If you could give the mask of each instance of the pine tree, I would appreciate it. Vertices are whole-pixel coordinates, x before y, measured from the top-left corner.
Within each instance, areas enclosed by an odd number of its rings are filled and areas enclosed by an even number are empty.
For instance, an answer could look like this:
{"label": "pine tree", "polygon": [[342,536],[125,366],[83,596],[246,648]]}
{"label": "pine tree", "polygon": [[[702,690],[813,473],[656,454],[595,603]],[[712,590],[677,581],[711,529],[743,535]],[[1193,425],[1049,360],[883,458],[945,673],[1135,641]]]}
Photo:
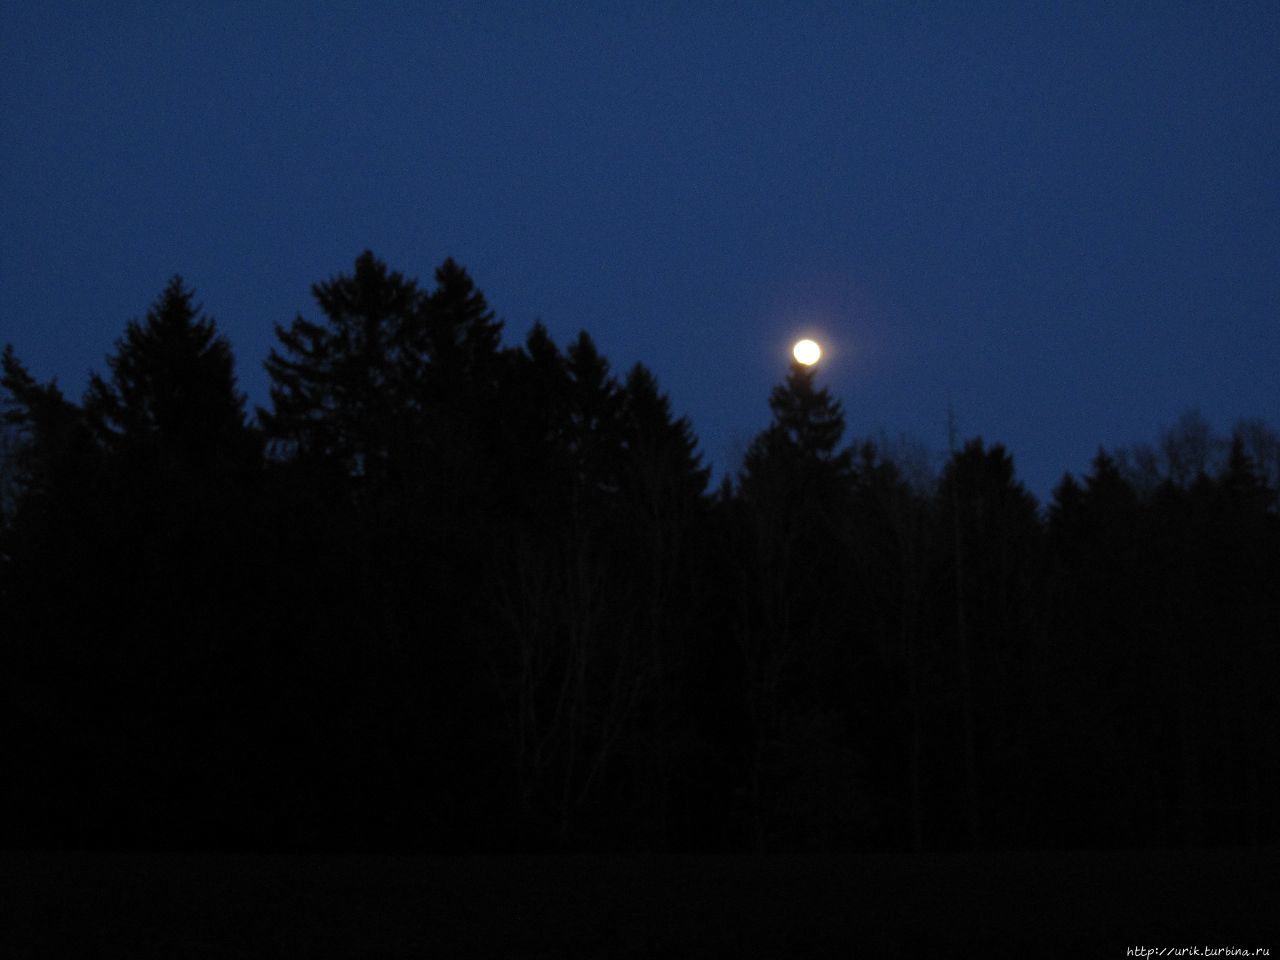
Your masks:
{"label": "pine tree", "polygon": [[1009,741],[1018,732],[1008,719],[1026,685],[1022,681],[1034,629],[1030,617],[1036,589],[1039,527],[1035,500],[1016,479],[1012,458],[1000,443],[987,448],[978,437],[953,454],[945,468],[939,492],[940,541],[952,545],[950,585],[954,603],[955,666],[959,690],[963,799],[969,843],[980,846],[987,838],[985,809],[989,804],[987,773],[992,754],[1016,749]]}
{"label": "pine tree", "polygon": [[272,349],[267,361],[272,409],[258,411],[259,420],[278,451],[287,458],[336,467],[344,477],[370,478],[374,484],[385,477],[396,429],[402,425],[411,382],[423,363],[418,351],[423,300],[415,282],[389,269],[368,250],[357,258],[352,275],[340,275],[312,286],[312,293],[325,316],[323,324],[296,317],[289,327],[275,326],[281,349]]}
{"label": "pine tree", "polygon": [[7,459],[12,498],[11,511],[16,511],[20,501],[34,501],[50,497],[74,500],[73,485],[89,480],[99,451],[81,407],[67,400],[55,382],[40,385],[17,358],[11,345],[6,345],[0,360],[0,387],[4,388],[2,421],[9,429]]}
{"label": "pine tree", "polygon": [[746,454],[741,478],[742,494],[749,500],[779,498],[805,502],[816,508],[830,507],[851,466],[851,453],[836,450],[845,429],[842,405],[832,397],[827,389],[815,387],[816,369],[793,362],[785,382],[773,388],[769,401],[774,418],[770,426],[753,441]]}
{"label": "pine tree", "polygon": [[141,321],[130,321],[107,361],[109,378],[92,374],[83,407],[104,451],[103,494],[111,505],[102,518],[119,549],[122,569],[132,568],[138,591],[134,616],[153,616],[159,633],[172,635],[184,617],[200,619],[187,629],[212,630],[212,609],[222,609],[226,599],[217,583],[230,555],[244,548],[252,486],[260,457],[259,441],[244,419],[244,397],[236,388],[232,348],[194,300],[194,293],[175,275]]}
{"label": "pine tree", "polygon": [[673,418],[669,397],[660,392],[654,375],[641,364],[636,364],[628,374],[623,389],[623,429],[628,456],[627,476],[629,485],[642,489],[645,496],[652,498],[662,493],[686,499],[700,497],[705,491],[710,471],[701,465],[691,424],[686,417]]}
{"label": "pine tree", "polygon": [[449,257],[435,271],[436,288],[422,304],[423,319],[413,330],[409,342],[412,348],[409,359],[425,363],[425,400],[460,402],[492,389],[497,375],[502,326],[466,271]]}
{"label": "pine tree", "polygon": [[500,524],[523,523],[554,524],[561,521],[570,491],[568,460],[563,434],[568,420],[569,379],[564,357],[542,323],[535,323],[521,347],[505,355],[500,390],[496,394],[496,440],[494,454],[494,502],[499,515],[496,519]]}
{"label": "pine tree", "polygon": [[[175,749],[174,743],[210,743],[212,705],[226,699],[231,647],[249,631],[240,571],[253,550],[239,538],[256,449],[234,382],[231,350],[175,276],[142,321],[130,321],[108,362],[109,376],[93,375],[81,409],[64,400],[54,386],[37,386],[9,351],[5,357],[5,386],[11,400],[10,418],[30,436],[30,480],[8,548],[13,558],[15,594],[22,596],[21,641],[30,653],[28,679],[56,683],[62,699],[56,706],[68,731],[43,748],[55,756],[67,748],[55,740],[83,736],[90,727],[114,767],[77,770],[94,802],[76,814],[100,834],[138,842],[163,833],[166,842],[180,842],[181,824],[207,819],[195,804],[213,782],[235,779],[210,752]],[[47,801],[67,803],[55,780],[46,780]],[[37,781],[46,774],[36,765],[31,774]]]}
{"label": "pine tree", "polygon": [[1276,498],[1276,492],[1270,489],[1259,466],[1246,451],[1244,439],[1237,433],[1230,442],[1228,456],[1217,482],[1220,499],[1233,510],[1246,516],[1251,515],[1258,521],[1267,512]]}
{"label": "pine tree", "polygon": [[134,595],[121,594],[122,613],[142,633],[153,630],[155,643],[176,649],[175,636],[205,634],[214,645],[222,641],[215,626],[227,608],[231,571],[241,569],[232,558],[250,548],[248,541],[260,447],[256,433],[245,423],[243,395],[236,389],[232,349],[180,278],[175,275],[141,321],[130,321],[107,361],[109,378],[93,374],[83,407],[104,451],[102,493],[105,503],[101,520],[118,552],[115,562]]}
{"label": "pine tree", "polygon": [[0,395],[4,410],[0,421],[6,433],[4,511],[0,559],[5,567],[5,591],[12,604],[3,614],[16,629],[25,610],[33,618],[25,627],[38,634],[68,635],[81,611],[72,596],[79,592],[97,596],[95,544],[99,541],[102,456],[82,409],[66,399],[55,383],[39,384],[17,358],[11,346],[6,346],[0,359]]}
{"label": "pine tree", "polygon": [[[850,694],[849,639],[843,607],[851,563],[842,535],[850,502],[850,451],[837,449],[845,427],[842,407],[825,388],[815,386],[815,370],[793,362],[785,381],[770,393],[773,421],[749,446],[739,480],[743,542],[734,546],[743,596],[741,619],[736,628],[752,695],[751,709],[755,734],[750,771],[757,844],[820,844],[846,831],[854,802],[848,791],[852,770],[847,722],[842,712]],[[810,806],[810,816],[797,820],[792,810],[798,805]]]}
{"label": "pine tree", "polygon": [[253,441],[244,421],[244,397],[236,390],[233,358],[229,343],[217,333],[215,324],[193,301],[194,295],[176,275],[149,311],[144,322],[131,321],[107,362],[111,373],[109,381],[93,374],[84,407],[105,447],[114,453],[152,457],[174,469],[189,471],[212,469],[216,463],[247,462],[253,457]]}

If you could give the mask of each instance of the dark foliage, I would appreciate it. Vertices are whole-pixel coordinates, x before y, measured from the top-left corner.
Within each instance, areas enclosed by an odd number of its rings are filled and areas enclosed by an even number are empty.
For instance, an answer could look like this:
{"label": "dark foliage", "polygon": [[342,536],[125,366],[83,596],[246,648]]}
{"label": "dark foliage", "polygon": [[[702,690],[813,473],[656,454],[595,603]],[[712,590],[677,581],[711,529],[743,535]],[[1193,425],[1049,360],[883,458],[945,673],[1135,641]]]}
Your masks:
{"label": "dark foliage", "polygon": [[618,378],[585,331],[561,349],[540,324],[515,348],[465,269],[447,259],[428,290],[364,252],[345,273],[312,288],[321,315],[276,328],[269,407],[247,422],[228,344],[175,277],[143,320],[132,322],[79,405],[36,379],[5,348],[0,443],[0,735],[6,772],[4,846],[360,851],[663,850],[858,850],[1263,844],[1278,842],[1280,718],[1270,687],[1280,671],[1280,439],[1256,420],[1222,440],[1190,413],[1153,447],[1098,453],[1085,477],[1065,476],[1044,512],[1017,480],[1010,452],[976,438],[950,453],[935,481],[881,442],[844,440],[844,412],[809,369],[795,364],[769,397],[773,420],[750,446],[739,474],[711,495],[693,431],[643,365]]}

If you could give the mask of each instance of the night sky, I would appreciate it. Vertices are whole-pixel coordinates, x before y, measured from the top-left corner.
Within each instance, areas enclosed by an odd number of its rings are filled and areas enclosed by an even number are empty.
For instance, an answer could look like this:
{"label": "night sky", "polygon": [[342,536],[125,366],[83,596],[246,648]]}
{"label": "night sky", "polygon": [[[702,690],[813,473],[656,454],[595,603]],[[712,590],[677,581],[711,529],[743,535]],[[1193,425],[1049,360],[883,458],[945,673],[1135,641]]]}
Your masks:
{"label": "night sky", "polygon": [[938,456],[946,451],[949,404],[960,434],[1006,443],[1023,480],[1042,500],[1064,470],[1084,471],[1097,448],[1149,441],[1191,407],[1224,432],[1240,416],[1280,423],[1280,12],[1276,3],[1030,4],[689,4],[483,4],[7,4],[0,56],[0,335],[39,378],[54,377],[76,399],[130,319],[142,315],[173,273],[183,274],[234,346],[242,389],[263,404],[273,323],[318,316],[309,285],[347,271],[364,248],[425,284],[446,255],[466,266],[518,343],[538,318],[561,344],[585,327],[620,374],[637,360],[651,367],[679,413],[688,414],[716,473],[736,468],[749,439],[769,422],[768,390],[785,376],[790,341],[808,333],[828,349],[819,378],[844,404],[851,436],[907,434]]}

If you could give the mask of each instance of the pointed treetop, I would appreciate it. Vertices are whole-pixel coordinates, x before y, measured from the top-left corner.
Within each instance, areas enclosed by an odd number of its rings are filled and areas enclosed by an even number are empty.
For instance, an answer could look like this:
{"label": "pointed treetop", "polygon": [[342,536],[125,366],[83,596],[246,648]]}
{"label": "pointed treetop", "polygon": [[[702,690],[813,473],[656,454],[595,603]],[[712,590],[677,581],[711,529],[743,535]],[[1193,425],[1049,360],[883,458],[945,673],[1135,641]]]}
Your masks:
{"label": "pointed treetop", "polygon": [[390,413],[419,376],[422,334],[420,320],[424,298],[415,280],[391,270],[367,249],[356,258],[353,271],[313,285],[312,292],[325,317],[315,323],[298,315],[289,327],[275,326],[280,347],[272,349],[265,364],[270,380],[271,411],[259,409],[259,420],[279,450],[287,455],[324,458],[354,473],[375,470],[385,457]]}
{"label": "pointed treetop", "polygon": [[1111,511],[1129,509],[1137,504],[1137,492],[1121,471],[1116,459],[1100,447],[1092,462],[1092,471],[1086,478],[1087,499],[1093,505],[1101,509]]}
{"label": "pointed treetop", "polygon": [[628,373],[623,388],[623,413],[625,440],[640,472],[648,471],[654,475],[678,480],[697,497],[704,493],[711,471],[702,466],[691,424],[686,417],[673,418],[669,397],[660,391],[656,377],[642,364],[636,363]]}
{"label": "pointed treetop", "polygon": [[815,385],[816,368],[792,362],[785,383],[775,386],[768,401],[774,414],[774,427],[802,454],[826,460],[834,457],[845,427],[842,405],[832,397],[826,388],[817,389]]}
{"label": "pointed treetop", "polygon": [[942,478],[942,502],[949,510],[958,501],[975,510],[977,516],[986,515],[989,510],[1006,508],[1021,511],[1026,517],[1035,517],[1037,507],[1035,497],[1017,480],[1013,458],[1002,444],[996,443],[987,448],[980,436],[966,442],[961,450],[955,452],[945,466]]}
{"label": "pointed treetop", "polygon": [[598,350],[584,329],[566,350],[566,370],[570,383],[571,416],[577,423],[579,430],[587,433],[606,432],[613,433],[620,429],[619,417],[621,400],[618,384],[610,373],[608,361]]}
{"label": "pointed treetop", "polygon": [[38,446],[52,436],[65,431],[72,425],[82,428],[83,422],[80,410],[65,398],[54,380],[46,384],[38,383],[17,357],[11,345],[6,345],[0,356],[0,399],[4,407],[0,422],[15,429]]}
{"label": "pointed treetop", "polygon": [[739,486],[748,499],[803,496],[832,499],[845,483],[853,459],[849,450],[837,451],[845,427],[842,406],[825,388],[815,387],[816,370],[793,361],[785,381],[773,389],[768,402],[774,415],[773,423],[753,440],[745,455]]}
{"label": "pointed treetop", "polygon": [[369,250],[365,250],[355,260],[353,273],[349,275],[340,274],[311,286],[313,295],[326,314],[336,322],[363,317],[381,317],[411,308],[419,294],[416,280],[405,278],[401,272],[391,270]]}
{"label": "pointed treetop", "polygon": [[37,429],[43,417],[49,412],[66,406],[67,402],[54,380],[46,385],[39,384],[17,357],[11,344],[6,344],[0,357],[0,385],[5,391],[3,398],[5,409],[3,416],[4,422],[25,431]]}
{"label": "pointed treetop", "polygon": [[134,442],[148,437],[169,448],[193,454],[200,449],[210,449],[244,431],[244,397],[236,389],[231,348],[180,277],[174,275],[142,321],[130,321],[113,354],[107,358],[110,380],[92,374],[84,406],[96,428],[107,443]]}
{"label": "pointed treetop", "polygon": [[1243,438],[1237,433],[1231,440],[1226,464],[1218,480],[1219,491],[1226,502],[1247,512],[1264,513],[1275,500],[1277,494],[1267,486],[1264,476],[1256,463],[1246,450]]}
{"label": "pointed treetop", "polygon": [[1084,495],[1083,489],[1077,480],[1067,471],[1052,492],[1052,497],[1049,507],[1049,516],[1051,524],[1060,524],[1077,516],[1082,506]]}
{"label": "pointed treetop", "polygon": [[528,357],[536,363],[542,364],[553,360],[560,361],[560,351],[542,321],[536,321],[526,338],[524,349]]}
{"label": "pointed treetop", "polygon": [[490,361],[499,349],[503,323],[496,319],[483,294],[476,286],[466,270],[449,257],[435,270],[436,288],[428,299],[431,356],[434,361],[446,362],[459,352],[463,354],[463,367],[472,372]]}

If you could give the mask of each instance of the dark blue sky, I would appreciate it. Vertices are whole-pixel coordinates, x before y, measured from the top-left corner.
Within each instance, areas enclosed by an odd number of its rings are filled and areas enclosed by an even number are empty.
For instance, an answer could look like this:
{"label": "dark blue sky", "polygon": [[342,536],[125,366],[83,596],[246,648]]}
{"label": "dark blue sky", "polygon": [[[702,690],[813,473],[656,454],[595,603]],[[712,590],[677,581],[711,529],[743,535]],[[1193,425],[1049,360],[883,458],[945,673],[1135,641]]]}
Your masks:
{"label": "dark blue sky", "polygon": [[963,434],[1006,443],[1026,484],[1043,498],[1064,470],[1082,471],[1097,448],[1150,440],[1192,406],[1223,431],[1239,416],[1280,423],[1280,9],[1269,3],[1037,4],[563,4],[259,4],[9,4],[0,48],[0,334],[40,378],[54,376],[76,398],[130,318],[141,315],[175,271],[185,277],[235,346],[242,388],[263,403],[273,323],[316,314],[309,284],[347,270],[363,248],[424,281],[447,255],[466,265],[518,342],[539,317],[561,343],[585,327],[619,371],[643,360],[693,424],[716,471],[735,466],[750,437],[768,423],[767,393],[785,374],[789,341],[811,332],[829,348],[820,378],[844,402],[851,434],[907,433],[936,453],[945,450],[948,403]]}

